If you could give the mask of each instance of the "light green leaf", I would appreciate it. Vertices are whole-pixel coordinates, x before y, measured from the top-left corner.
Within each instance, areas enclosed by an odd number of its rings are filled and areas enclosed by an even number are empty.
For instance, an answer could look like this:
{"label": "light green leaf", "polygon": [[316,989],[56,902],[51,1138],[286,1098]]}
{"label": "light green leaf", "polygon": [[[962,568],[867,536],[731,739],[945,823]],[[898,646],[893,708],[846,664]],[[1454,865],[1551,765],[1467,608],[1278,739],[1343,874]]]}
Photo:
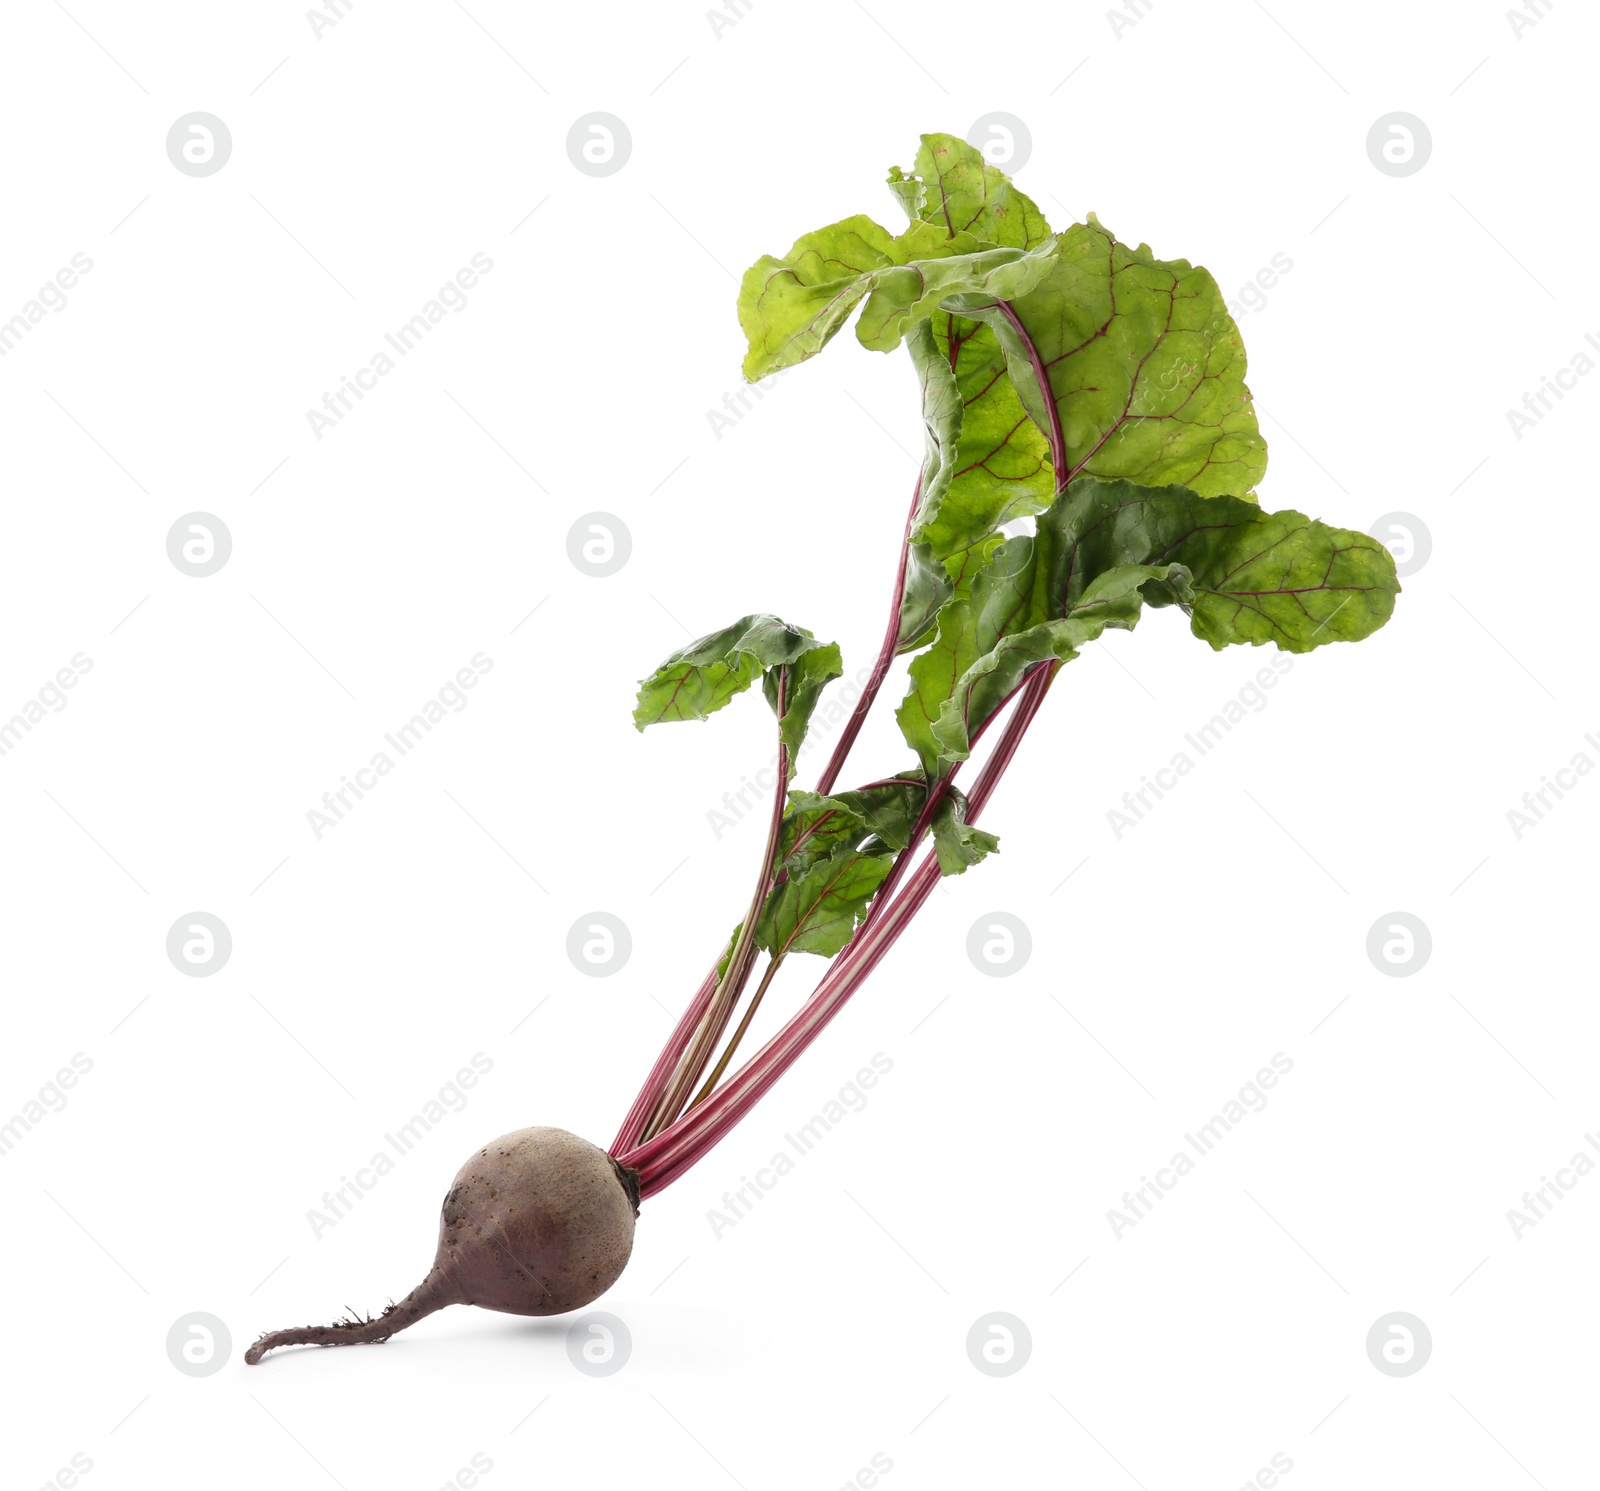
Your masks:
{"label": "light green leaf", "polygon": [[744,361],[744,375],[749,382],[814,355],[834,336],[870,288],[865,279],[872,271],[893,265],[893,235],[865,215],[857,215],[800,237],[782,260],[763,255],[744,275],[737,310],[750,347]]}
{"label": "light green leaf", "polygon": [[[973,250],[945,257],[920,259],[867,276],[872,285],[857,325],[857,339],[870,350],[889,351],[898,346],[912,326],[932,315],[945,300],[961,295],[964,303],[1018,299],[1032,290],[1052,271],[1053,238],[1031,249],[1008,247],[981,247],[969,239]],[[914,227],[905,237],[922,238]]]}
{"label": "light green leaf", "polygon": [[756,929],[756,944],[777,958],[798,950],[830,957],[839,952],[848,941],[892,863],[890,857],[862,855],[845,845],[800,874],[788,878],[769,895]]}
{"label": "light green leaf", "polygon": [[995,245],[1030,248],[1047,240],[1051,231],[1040,210],[1003,172],[988,163],[981,152],[959,137],[939,133],[922,135],[913,178],[907,178],[898,167],[890,169],[889,186],[912,217],[937,224],[952,236],[963,232]]}
{"label": "light green leaf", "polygon": [[1049,242],[1032,249],[994,246],[969,235],[951,237],[929,223],[915,223],[897,238],[862,214],[800,237],[783,259],[765,255],[747,270],[740,287],[738,314],[749,345],[743,368],[749,382],[812,357],[837,333],[864,298],[868,301],[858,335],[864,344],[878,351],[895,348],[914,324],[930,315],[942,300],[958,295],[984,306],[999,297],[1022,295],[1052,270]]}
{"label": "light green leaf", "polygon": [[1051,275],[1005,309],[955,299],[945,308],[982,319],[996,330],[1022,403],[1043,431],[1059,426],[1067,481],[1083,474],[1134,480],[1148,486],[1180,482],[1203,495],[1248,495],[1265,470],[1266,452],[1245,378],[1246,363],[1242,340],[1211,274],[1182,260],[1157,261],[1147,245],[1134,249],[1117,241],[1093,216],[1058,236]]}
{"label": "light green leaf", "polygon": [[942,875],[960,874],[998,849],[999,841],[997,837],[969,825],[966,820],[968,808],[965,796],[952,787],[935,813],[932,826],[936,855]]}
{"label": "light green leaf", "polygon": [[994,330],[977,321],[940,312],[930,319],[926,335],[932,346],[930,357],[951,372],[961,413],[955,440],[944,448],[944,481],[922,493],[912,539],[928,543],[935,557],[947,560],[1015,518],[1036,514],[1048,506],[1055,496],[1056,484],[1046,437],[1027,413],[1007,372],[1005,357]]}
{"label": "light green leaf", "polygon": [[921,217],[926,196],[924,184],[914,175],[908,176],[896,165],[890,168],[888,176],[888,187],[911,221],[918,221]]}

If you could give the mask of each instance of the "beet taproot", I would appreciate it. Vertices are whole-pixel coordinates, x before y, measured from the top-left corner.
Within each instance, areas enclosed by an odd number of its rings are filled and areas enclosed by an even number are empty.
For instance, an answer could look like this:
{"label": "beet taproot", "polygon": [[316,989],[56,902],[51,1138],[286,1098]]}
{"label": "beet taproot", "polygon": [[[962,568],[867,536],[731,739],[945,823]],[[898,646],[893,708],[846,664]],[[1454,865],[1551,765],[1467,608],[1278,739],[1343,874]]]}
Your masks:
{"label": "beet taproot", "polygon": [[263,1335],[245,1353],[246,1363],[256,1365],[269,1350],[303,1343],[330,1346],[381,1342],[447,1305],[466,1304],[517,1315],[548,1316],[580,1309],[611,1288],[630,1258],[639,1200],[637,1178],[602,1149],[559,1128],[535,1127],[514,1131],[485,1146],[461,1168],[444,1199],[436,1257],[427,1278],[403,1300],[373,1318],[282,1330]]}

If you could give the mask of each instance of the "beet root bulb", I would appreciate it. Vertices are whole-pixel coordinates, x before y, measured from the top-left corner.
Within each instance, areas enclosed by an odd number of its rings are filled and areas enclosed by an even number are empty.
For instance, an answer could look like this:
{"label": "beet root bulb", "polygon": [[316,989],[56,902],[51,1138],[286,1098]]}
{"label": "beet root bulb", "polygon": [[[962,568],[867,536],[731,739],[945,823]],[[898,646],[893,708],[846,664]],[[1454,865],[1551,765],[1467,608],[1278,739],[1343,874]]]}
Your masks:
{"label": "beet root bulb", "polygon": [[347,1345],[381,1342],[447,1305],[466,1304],[517,1315],[548,1316],[580,1309],[604,1293],[619,1277],[630,1256],[638,1207],[637,1177],[599,1148],[561,1129],[537,1127],[512,1131],[483,1148],[458,1172],[443,1203],[436,1259],[426,1279],[404,1299],[373,1318],[283,1330],[263,1335],[244,1353],[247,1364],[258,1364],[267,1352],[290,1344]]}

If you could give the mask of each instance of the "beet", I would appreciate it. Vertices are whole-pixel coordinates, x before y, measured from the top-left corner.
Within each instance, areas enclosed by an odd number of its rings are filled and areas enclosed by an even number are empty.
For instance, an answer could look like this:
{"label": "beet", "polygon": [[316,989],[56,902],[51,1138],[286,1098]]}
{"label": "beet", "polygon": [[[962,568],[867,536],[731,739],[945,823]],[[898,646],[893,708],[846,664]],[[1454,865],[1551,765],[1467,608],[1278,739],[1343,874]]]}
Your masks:
{"label": "beet", "polygon": [[536,1126],[512,1132],[487,1145],[460,1170],[443,1202],[437,1253],[429,1275],[407,1297],[375,1318],[288,1329],[263,1335],[246,1351],[245,1362],[256,1365],[269,1350],[298,1344],[345,1345],[384,1341],[435,1311],[458,1302],[517,1315],[548,1316],[582,1308],[607,1290],[618,1278],[630,1257],[639,1198],[637,1177],[601,1149],[561,1129]]}

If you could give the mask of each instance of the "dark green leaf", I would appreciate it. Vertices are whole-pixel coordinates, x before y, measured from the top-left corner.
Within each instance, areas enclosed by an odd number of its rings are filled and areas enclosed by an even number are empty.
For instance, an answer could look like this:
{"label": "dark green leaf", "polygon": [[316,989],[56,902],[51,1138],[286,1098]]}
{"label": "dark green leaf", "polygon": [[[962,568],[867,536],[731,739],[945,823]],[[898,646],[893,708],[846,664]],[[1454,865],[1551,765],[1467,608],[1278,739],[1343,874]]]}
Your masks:
{"label": "dark green leaf", "polygon": [[1203,497],[1182,486],[1150,487],[1080,478],[1038,523],[1041,580],[1036,618],[1075,605],[1089,580],[1109,569],[1132,564],[1180,564],[1191,579],[1185,595],[1159,584],[1147,587],[1146,599],[1157,606],[1179,601],[1190,613],[1193,632],[1219,650],[1230,643],[1273,644],[1298,654],[1330,642],[1359,640],[1381,627],[1390,617],[1399,588],[1391,556],[1377,541],[1364,534],[1330,527],[1291,510],[1268,514],[1253,504],[1228,497]]}
{"label": "dark green leaf", "polygon": [[699,639],[670,656],[649,678],[642,680],[634,713],[635,727],[641,730],[655,723],[705,719],[751,685],[758,676],[782,665],[802,663],[799,681],[782,725],[787,734],[803,735],[805,722],[827,677],[838,677],[839,657],[836,645],[819,643],[809,631],[788,625],[774,616],[757,613],[744,617],[729,627]]}
{"label": "dark green leaf", "polygon": [[998,849],[999,841],[997,837],[969,825],[966,821],[968,806],[963,794],[951,787],[935,814],[932,826],[936,854],[942,875],[960,874]]}
{"label": "dark green leaf", "polygon": [[932,646],[913,659],[910,667],[911,689],[896,714],[902,730],[931,780],[937,773],[945,749],[933,731],[961,678],[972,665],[1025,620],[1033,591],[1033,542],[1027,537],[1001,541],[975,571],[969,594],[952,599],[939,614],[938,634]]}
{"label": "dark green leaf", "polygon": [[[1028,610],[1012,611],[995,641],[972,661],[955,680],[929,729],[939,755],[937,770],[970,754],[973,738],[1022,683],[1029,671],[1040,663],[1069,661],[1107,628],[1133,629],[1143,604],[1143,589],[1152,584],[1167,584],[1175,595],[1185,594],[1186,580],[1180,565],[1127,565],[1100,574],[1084,591],[1067,616],[1027,625]],[[951,626],[962,626],[963,620],[951,607]],[[990,635],[996,628],[984,626],[980,635]],[[972,617],[977,617],[975,587]]]}
{"label": "dark green leaf", "polygon": [[904,850],[927,793],[921,778],[907,776],[828,796],[806,791],[790,792],[791,809],[783,822],[778,863],[792,874],[801,872],[843,846],[875,854]]}
{"label": "dark green leaf", "polygon": [[777,958],[798,950],[830,957],[839,952],[848,941],[892,863],[890,857],[861,855],[848,846],[841,846],[800,874],[789,878],[769,896],[757,926],[756,944]]}
{"label": "dark green leaf", "polygon": [[763,691],[770,706],[778,713],[778,686],[780,675],[785,675],[785,706],[780,716],[780,738],[789,751],[789,775],[794,776],[797,759],[812,714],[827,684],[843,674],[839,647],[832,643],[815,646],[785,666],[769,668],[763,681]]}

